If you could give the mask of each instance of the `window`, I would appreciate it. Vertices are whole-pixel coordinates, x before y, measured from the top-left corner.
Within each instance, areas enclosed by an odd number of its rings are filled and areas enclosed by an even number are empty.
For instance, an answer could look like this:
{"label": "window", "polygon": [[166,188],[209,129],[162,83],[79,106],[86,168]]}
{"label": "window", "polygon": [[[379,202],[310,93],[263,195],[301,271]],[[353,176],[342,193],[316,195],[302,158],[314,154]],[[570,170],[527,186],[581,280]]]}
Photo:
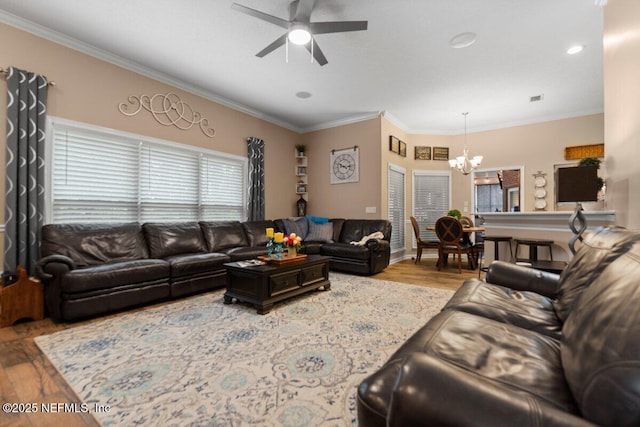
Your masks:
{"label": "window", "polygon": [[392,231],[390,244],[391,252],[397,252],[405,249],[405,170],[395,165],[389,164],[388,169],[388,202],[389,220],[392,226]]}
{"label": "window", "polygon": [[[450,171],[413,171],[413,215],[416,219],[420,229],[420,235],[423,240],[438,240],[435,232],[426,231],[426,227],[431,226],[435,226],[437,219],[445,215],[450,208]],[[417,248],[417,243],[414,236],[413,243],[413,247]]]}
{"label": "window", "polygon": [[484,169],[472,171],[474,206],[474,212],[501,212],[518,211],[522,208],[521,191],[523,184],[524,169],[521,165],[496,169]]}
{"label": "window", "polygon": [[217,152],[86,125],[55,119],[49,122],[48,132],[51,164],[48,197],[47,222],[56,223],[83,222],[139,222],[217,220],[245,220],[246,159]]}

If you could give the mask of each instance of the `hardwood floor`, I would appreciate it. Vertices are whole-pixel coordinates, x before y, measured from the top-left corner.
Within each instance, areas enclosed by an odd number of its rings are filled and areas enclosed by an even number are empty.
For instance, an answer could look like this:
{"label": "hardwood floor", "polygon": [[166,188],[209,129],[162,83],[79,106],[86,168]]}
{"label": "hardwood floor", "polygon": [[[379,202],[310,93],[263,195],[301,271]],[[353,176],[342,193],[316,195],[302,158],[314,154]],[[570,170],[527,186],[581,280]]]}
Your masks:
{"label": "hardwood floor", "polygon": [[[81,402],[33,341],[35,337],[88,323],[106,319],[102,318],[73,323],[55,323],[49,318],[40,321],[26,322],[14,326],[0,329],[0,400],[3,405],[7,403],[22,404],[35,404],[36,413],[25,413],[23,408],[14,407],[10,409],[21,409],[20,413],[8,413],[4,410],[0,417],[0,427],[8,426],[19,427],[62,426],[68,427],[83,426],[99,426],[90,414],[70,412],[61,407],[59,413],[43,413],[41,404],[54,403],[74,403],[80,406]],[[435,266],[435,259],[423,258],[420,264],[414,264],[414,260],[405,260],[391,265],[382,272],[371,277],[378,279],[455,290],[469,277],[477,277],[477,271],[464,270],[460,275],[456,267],[451,265],[439,273]],[[138,309],[144,310],[150,307]]]}

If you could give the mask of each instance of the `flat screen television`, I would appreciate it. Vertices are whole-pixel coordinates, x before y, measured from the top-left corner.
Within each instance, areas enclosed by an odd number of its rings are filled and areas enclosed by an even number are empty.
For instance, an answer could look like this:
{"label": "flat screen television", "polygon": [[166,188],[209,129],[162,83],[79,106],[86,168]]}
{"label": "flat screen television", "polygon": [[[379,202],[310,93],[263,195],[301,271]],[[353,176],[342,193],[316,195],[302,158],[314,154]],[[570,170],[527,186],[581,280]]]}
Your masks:
{"label": "flat screen television", "polygon": [[578,166],[576,167],[566,167],[557,169],[557,203],[568,202],[584,202],[597,201],[598,185],[597,166]]}

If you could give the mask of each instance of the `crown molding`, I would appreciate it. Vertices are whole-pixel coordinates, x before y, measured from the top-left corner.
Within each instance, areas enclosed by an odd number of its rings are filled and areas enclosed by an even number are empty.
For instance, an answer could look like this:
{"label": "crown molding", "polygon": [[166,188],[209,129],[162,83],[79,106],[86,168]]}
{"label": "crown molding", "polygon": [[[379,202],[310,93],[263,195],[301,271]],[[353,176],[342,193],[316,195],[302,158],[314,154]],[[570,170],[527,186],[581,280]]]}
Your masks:
{"label": "crown molding", "polygon": [[[502,122],[467,129],[468,133],[496,130],[520,126],[536,124],[585,116],[597,114],[602,114],[604,111],[602,107],[595,109],[587,109],[563,114],[539,116],[525,120],[506,122]],[[450,129],[446,130],[438,129],[426,129],[422,128],[418,129],[405,126],[400,122],[394,119],[389,118],[390,114],[385,111],[384,116],[406,133],[417,135],[460,135],[464,133],[464,129]]]}
{"label": "crown molding", "polygon": [[212,92],[160,72],[133,61],[114,54],[81,41],[4,11],[0,10],[0,21],[11,26],[45,39],[123,68],[152,79],[169,85],[254,117],[302,134],[304,129],[287,122],[272,117],[262,112],[220,96]]}
{"label": "crown molding", "polygon": [[379,117],[380,113],[379,111],[375,111],[377,112],[372,112],[346,117],[345,118],[316,125],[303,129],[303,133],[326,129],[341,126],[360,122],[368,120]]}

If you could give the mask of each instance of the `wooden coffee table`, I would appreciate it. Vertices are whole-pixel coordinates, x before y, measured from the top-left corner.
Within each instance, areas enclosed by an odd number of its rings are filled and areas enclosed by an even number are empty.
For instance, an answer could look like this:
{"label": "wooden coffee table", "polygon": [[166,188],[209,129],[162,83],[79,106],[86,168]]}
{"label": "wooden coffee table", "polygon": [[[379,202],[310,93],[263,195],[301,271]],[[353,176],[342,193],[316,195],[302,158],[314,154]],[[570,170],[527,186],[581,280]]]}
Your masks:
{"label": "wooden coffee table", "polygon": [[259,314],[266,314],[272,309],[274,304],[298,295],[313,291],[322,288],[326,291],[330,289],[329,272],[329,262],[331,257],[316,255],[309,255],[301,260],[279,264],[271,263],[254,266],[243,266],[238,262],[226,263],[227,273],[227,284],[224,299],[224,304],[231,304],[234,298],[254,305]]}

